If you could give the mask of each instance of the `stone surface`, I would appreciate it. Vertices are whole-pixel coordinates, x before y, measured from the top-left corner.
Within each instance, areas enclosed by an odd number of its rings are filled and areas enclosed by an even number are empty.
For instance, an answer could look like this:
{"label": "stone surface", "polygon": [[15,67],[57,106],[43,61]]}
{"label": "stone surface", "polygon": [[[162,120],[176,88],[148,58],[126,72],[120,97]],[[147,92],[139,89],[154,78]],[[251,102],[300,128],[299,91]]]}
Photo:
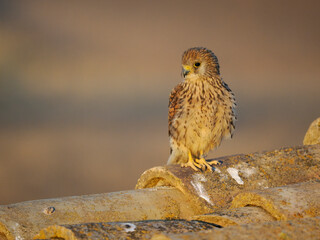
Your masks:
{"label": "stone surface", "polygon": [[169,186],[180,190],[185,196],[186,200],[190,201],[195,212],[203,214],[218,210],[229,206],[235,196],[241,192],[252,190],[259,190],[297,183],[320,179],[320,146],[315,145],[305,146],[284,148],[268,152],[256,153],[246,155],[242,154],[216,159],[222,162],[222,165],[215,167],[214,171],[197,172],[189,168],[183,168],[178,165],[171,165],[163,167],[156,167],[148,170],[142,174],[136,186],[137,189],[152,188],[163,186]]}
{"label": "stone surface", "polygon": [[260,207],[277,220],[287,220],[297,218],[315,217],[320,215],[320,180],[316,180],[313,182],[309,182],[294,184],[261,190],[256,190],[239,193],[233,200],[231,204],[231,208],[239,208],[249,206],[253,206]]}
{"label": "stone surface", "polygon": [[158,234],[153,236],[152,240],[156,240],[160,239],[165,240],[231,240],[235,239],[240,240],[268,240],[272,239],[285,240],[299,240],[303,239],[314,240],[320,240],[320,217],[314,218],[307,218],[297,219],[286,221],[280,221],[268,222],[260,224],[252,224],[235,226],[231,226],[226,228],[220,229],[216,229],[212,231],[198,232],[196,233],[192,232],[180,234]]}
{"label": "stone surface", "polygon": [[184,195],[178,190],[167,188],[159,188],[157,189],[148,189],[129,191],[111,193],[72,197],[31,201],[9,205],[0,206],[0,232],[8,239],[30,239],[42,229],[50,225],[77,224],[85,222],[102,222],[125,221],[138,221],[152,219],[186,218],[195,214],[185,201]]}
{"label": "stone surface", "polygon": [[202,221],[218,225],[224,227],[235,225],[249,224],[254,223],[259,223],[273,221],[276,219],[262,208],[254,206],[247,206],[245,207],[235,208],[231,208],[214,211],[213,213],[202,215],[196,215],[191,217],[190,220],[195,220]]}
{"label": "stone surface", "polygon": [[196,221],[174,220],[168,220],[166,221],[160,220],[158,221],[127,222],[105,223],[88,223],[73,225],[55,226],[51,226],[40,231],[34,239],[50,239],[54,237],[61,239],[89,240],[108,239],[124,239],[128,240],[133,239],[150,239],[153,235],[161,233],[168,233],[173,234],[189,232],[197,232],[217,228],[213,225],[208,223]]}
{"label": "stone surface", "polygon": [[304,145],[320,144],[320,117],[311,123],[311,124],[305,135],[303,142]]}
{"label": "stone surface", "polygon": [[[86,232],[86,226],[92,226],[95,234],[103,234],[104,226],[119,226],[114,222],[128,222],[139,225],[143,230],[150,222],[144,220],[157,220],[167,222],[168,230],[175,220],[185,219],[184,223],[194,225],[198,220],[210,225],[228,228],[240,226],[251,226],[253,222],[264,224],[278,220],[293,220],[301,218],[319,217],[320,144],[304,146],[284,148],[268,152],[248,154],[243,154],[220,158],[222,165],[216,167],[213,172],[195,172],[191,169],[178,166],[169,166],[152,168],[143,173],[138,181],[136,190],[93,195],[32,201],[4,206],[0,206],[0,239],[32,239],[36,234],[43,239],[47,236],[39,233],[49,233],[56,231],[66,234],[62,239],[77,239],[75,232]],[[187,227],[184,231],[189,233],[200,234]],[[159,232],[153,231],[154,235],[161,236]],[[122,233],[123,229],[119,228],[118,234]],[[167,230],[168,234],[174,233]]]}

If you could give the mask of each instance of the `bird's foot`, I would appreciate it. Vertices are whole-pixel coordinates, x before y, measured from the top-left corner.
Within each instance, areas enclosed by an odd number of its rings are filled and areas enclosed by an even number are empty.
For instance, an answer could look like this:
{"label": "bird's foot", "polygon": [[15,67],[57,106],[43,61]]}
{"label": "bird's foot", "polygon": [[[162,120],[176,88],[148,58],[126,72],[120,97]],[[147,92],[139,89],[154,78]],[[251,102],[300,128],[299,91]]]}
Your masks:
{"label": "bird's foot", "polygon": [[187,163],[182,163],[181,166],[184,167],[190,167],[196,171],[197,171],[202,167],[193,160],[194,159],[190,160],[190,158]]}
{"label": "bird's foot", "polygon": [[189,166],[196,171],[198,171],[201,166],[197,163],[196,163],[192,157],[192,155],[190,151],[189,150],[188,157],[188,162],[186,163],[182,163],[181,166],[184,167],[189,167]]}
{"label": "bird's foot", "polygon": [[202,170],[207,169],[212,172],[212,168],[210,164],[203,158],[199,158],[201,159],[196,159],[196,161],[200,166]]}
{"label": "bird's foot", "polygon": [[201,158],[196,160],[196,162],[200,165],[202,170],[208,169],[211,173],[212,171],[212,165],[218,165],[222,164],[220,162],[215,160],[210,161],[206,161],[203,157]]}
{"label": "bird's foot", "polygon": [[210,165],[220,165],[223,163],[221,161],[213,160],[209,161],[206,162]]}

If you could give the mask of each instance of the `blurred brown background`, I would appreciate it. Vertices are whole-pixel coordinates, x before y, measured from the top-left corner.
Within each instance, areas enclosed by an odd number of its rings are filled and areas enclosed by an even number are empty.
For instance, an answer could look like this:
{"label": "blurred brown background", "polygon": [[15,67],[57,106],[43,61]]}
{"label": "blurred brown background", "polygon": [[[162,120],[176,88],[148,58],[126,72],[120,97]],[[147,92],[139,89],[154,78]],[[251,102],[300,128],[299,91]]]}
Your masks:
{"label": "blurred brown background", "polygon": [[167,130],[167,105],[170,91],[180,80],[180,61],[182,52],[190,47],[203,46],[213,50],[219,58],[223,78],[235,93],[238,103],[238,120],[234,137],[231,141],[225,141],[219,149],[211,153],[209,157],[266,150],[286,146],[302,144],[303,137],[311,121],[320,116],[320,66],[320,16],[319,1],[127,1],[0,1],[0,205],[27,200],[133,189],[138,178],[143,171],[151,167],[166,164],[169,152]]}

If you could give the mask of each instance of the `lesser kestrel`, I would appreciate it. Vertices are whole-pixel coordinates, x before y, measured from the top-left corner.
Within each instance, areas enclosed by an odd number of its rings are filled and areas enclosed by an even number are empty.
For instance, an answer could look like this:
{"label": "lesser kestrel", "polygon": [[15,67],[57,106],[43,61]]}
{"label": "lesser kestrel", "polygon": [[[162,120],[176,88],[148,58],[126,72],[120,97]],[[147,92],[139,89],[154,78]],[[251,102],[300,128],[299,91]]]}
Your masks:
{"label": "lesser kestrel", "polygon": [[167,164],[179,164],[184,167],[189,166],[195,170],[204,169],[212,170],[211,165],[219,163],[216,161],[206,161],[204,158],[209,151],[219,146],[222,139],[232,137],[236,122],[235,109],[236,105],[234,95],[229,87],[221,78],[218,60],[214,53],[206,48],[198,47],[191,48],[184,52],[182,58],[182,74],[185,80],[181,82],[172,90],[169,101],[169,112],[168,116],[169,124],[170,152],[170,156]]}

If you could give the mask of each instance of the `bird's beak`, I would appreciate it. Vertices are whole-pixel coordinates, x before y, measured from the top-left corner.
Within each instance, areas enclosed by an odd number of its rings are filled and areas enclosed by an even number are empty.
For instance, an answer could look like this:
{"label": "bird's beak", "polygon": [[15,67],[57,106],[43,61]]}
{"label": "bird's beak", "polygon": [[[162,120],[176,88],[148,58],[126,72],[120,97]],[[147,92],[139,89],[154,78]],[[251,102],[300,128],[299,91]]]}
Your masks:
{"label": "bird's beak", "polygon": [[184,77],[190,73],[191,69],[191,67],[187,65],[182,65],[182,73]]}

